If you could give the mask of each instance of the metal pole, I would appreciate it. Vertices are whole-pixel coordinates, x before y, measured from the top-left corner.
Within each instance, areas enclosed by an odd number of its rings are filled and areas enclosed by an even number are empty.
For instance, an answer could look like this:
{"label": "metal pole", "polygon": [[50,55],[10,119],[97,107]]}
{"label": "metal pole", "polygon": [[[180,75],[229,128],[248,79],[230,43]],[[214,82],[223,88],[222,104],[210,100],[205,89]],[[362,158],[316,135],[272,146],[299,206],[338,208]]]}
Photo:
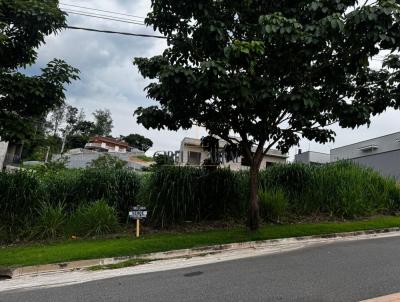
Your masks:
{"label": "metal pole", "polygon": [[136,219],[136,237],[138,238],[140,235],[140,220],[138,219]]}

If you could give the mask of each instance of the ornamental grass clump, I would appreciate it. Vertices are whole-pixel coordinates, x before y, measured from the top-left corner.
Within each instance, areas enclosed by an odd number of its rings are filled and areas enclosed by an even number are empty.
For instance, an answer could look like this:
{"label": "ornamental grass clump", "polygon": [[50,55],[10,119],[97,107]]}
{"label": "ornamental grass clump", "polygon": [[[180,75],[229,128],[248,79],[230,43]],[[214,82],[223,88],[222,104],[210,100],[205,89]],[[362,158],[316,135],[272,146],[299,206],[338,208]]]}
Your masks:
{"label": "ornamental grass clump", "polygon": [[151,174],[146,183],[146,188],[141,194],[142,200],[149,208],[151,221],[158,226],[165,226],[169,224],[181,223],[185,221],[194,221],[215,220],[227,218],[242,218],[244,214],[246,207],[241,197],[241,192],[244,188],[238,185],[238,179],[235,173],[229,170],[221,169],[211,172],[202,169],[186,167],[161,167]]}
{"label": "ornamental grass clump", "polygon": [[113,233],[117,231],[119,228],[118,218],[116,210],[112,207],[108,205],[107,201],[103,200],[98,200],[98,201],[81,206],[73,213],[70,219],[69,223],[68,232],[71,235],[86,236],[95,236]]}
{"label": "ornamental grass clump", "polygon": [[11,241],[26,236],[28,231],[32,225],[35,215],[35,210],[40,204],[44,197],[44,193],[40,185],[40,183],[34,172],[24,171],[19,171],[12,173],[0,172],[0,225],[1,241]]}
{"label": "ornamental grass clump", "polygon": [[67,216],[65,212],[65,205],[61,203],[55,204],[53,205],[47,202],[43,202],[37,211],[36,215],[37,215],[36,221],[34,226],[32,235],[34,238],[45,239],[54,239],[62,236],[65,232],[65,227]]}
{"label": "ornamental grass clump", "polygon": [[286,213],[288,205],[288,201],[283,190],[281,189],[276,189],[268,191],[260,191],[259,194],[261,214],[261,217],[268,221],[278,222],[279,223],[281,219]]}
{"label": "ornamental grass clump", "polygon": [[260,186],[262,190],[272,190],[279,189],[283,191],[288,199],[288,211],[296,215],[308,215],[321,213],[340,218],[351,218],[359,216],[365,216],[383,213],[393,213],[400,209],[400,191],[394,179],[381,176],[378,172],[351,162],[344,161],[325,165],[314,165],[294,164],[274,166],[262,172]]}

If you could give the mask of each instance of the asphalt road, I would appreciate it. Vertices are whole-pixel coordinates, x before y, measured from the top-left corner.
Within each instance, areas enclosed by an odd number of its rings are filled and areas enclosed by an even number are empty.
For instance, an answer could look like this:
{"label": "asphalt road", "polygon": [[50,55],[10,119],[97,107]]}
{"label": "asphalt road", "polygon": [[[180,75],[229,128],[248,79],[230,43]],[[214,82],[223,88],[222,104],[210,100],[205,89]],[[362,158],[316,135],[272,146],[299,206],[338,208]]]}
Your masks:
{"label": "asphalt road", "polygon": [[37,302],[54,301],[168,301],[303,301],[311,302],[316,301],[355,301],[400,292],[400,237],[386,238],[329,244],[285,253],[244,259],[171,271],[121,277],[62,287],[24,291],[0,293],[0,301],[33,301]]}

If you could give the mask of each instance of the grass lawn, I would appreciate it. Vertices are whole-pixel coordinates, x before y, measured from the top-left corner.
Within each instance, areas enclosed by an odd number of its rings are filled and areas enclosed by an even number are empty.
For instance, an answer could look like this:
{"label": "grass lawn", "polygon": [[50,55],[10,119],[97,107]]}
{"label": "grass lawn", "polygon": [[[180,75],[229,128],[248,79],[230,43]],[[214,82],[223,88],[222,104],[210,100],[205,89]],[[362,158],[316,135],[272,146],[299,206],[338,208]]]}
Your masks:
{"label": "grass lawn", "polygon": [[227,230],[216,230],[192,233],[174,234],[159,234],[145,235],[138,239],[128,236],[117,239],[111,239],[71,240],[49,244],[37,244],[7,247],[0,248],[0,266],[23,266],[79,260],[119,256],[131,256],[147,253],[217,244],[281,238],[314,235],[372,229],[377,229],[400,226],[400,217],[387,216],[367,220],[336,223],[296,224],[288,225],[266,225],[256,232],[250,232],[243,228]]}

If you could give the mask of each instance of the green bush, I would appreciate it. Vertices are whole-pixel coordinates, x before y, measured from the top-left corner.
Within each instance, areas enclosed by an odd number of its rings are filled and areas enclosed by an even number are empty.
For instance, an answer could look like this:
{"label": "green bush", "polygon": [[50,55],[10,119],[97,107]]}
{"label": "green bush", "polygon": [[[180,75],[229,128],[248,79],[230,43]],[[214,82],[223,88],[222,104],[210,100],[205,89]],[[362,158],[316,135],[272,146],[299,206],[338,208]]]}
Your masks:
{"label": "green bush", "polygon": [[161,226],[178,223],[185,221],[199,221],[207,219],[220,219],[228,217],[238,217],[242,218],[245,207],[240,193],[243,188],[237,187],[237,179],[235,173],[224,169],[220,169],[210,172],[200,169],[185,167],[161,167],[151,174],[146,184],[145,190],[148,194],[141,194],[143,202],[149,207],[151,220],[156,225]]}
{"label": "green bush", "polygon": [[127,162],[122,160],[119,158],[115,156],[111,155],[107,153],[104,153],[104,154],[93,160],[88,164],[88,167],[92,168],[101,169],[122,169],[127,166]]}
{"label": "green bush", "polygon": [[325,213],[332,216],[351,218],[357,216],[363,216],[388,212],[393,212],[399,210],[400,203],[399,190],[394,179],[382,177],[379,173],[369,168],[362,167],[356,164],[349,162],[338,162],[333,164],[323,165],[308,165],[298,164],[280,165],[272,167],[262,172],[260,176],[260,186],[262,190],[268,190],[279,189],[283,190],[289,201],[288,207],[291,213],[306,215],[313,213]]}
{"label": "green bush", "polygon": [[100,200],[93,203],[81,206],[73,213],[70,219],[68,230],[71,235],[86,236],[91,236],[107,234],[117,231],[119,227],[117,214],[114,208],[108,205],[106,201]]}
{"label": "green bush", "polygon": [[24,237],[32,225],[35,214],[35,210],[40,204],[43,199],[44,193],[41,188],[40,183],[34,172],[18,171],[19,172],[12,173],[0,172],[0,227],[3,241],[11,241],[20,237]]}
{"label": "green bush", "polygon": [[65,233],[65,229],[64,229],[66,221],[65,206],[61,203],[54,205],[47,203],[43,203],[37,211],[37,217],[35,225],[33,229],[33,236],[37,238],[44,239],[53,239],[59,237]]}
{"label": "green bush", "polygon": [[279,189],[268,191],[260,191],[259,193],[261,216],[266,220],[277,221],[278,223],[283,216],[284,216],[288,206],[288,201],[283,190]]}
{"label": "green bush", "polygon": [[[232,219],[241,220],[246,218],[249,192],[249,176],[247,172],[235,172],[225,169],[218,169],[211,171],[189,167],[159,167],[153,173],[135,173],[125,169],[62,169],[56,170],[48,169],[45,174],[38,171],[25,171],[13,173],[0,173],[0,240],[5,241],[27,238],[30,234],[32,228],[42,225],[42,229],[50,229],[44,237],[60,236],[52,225],[58,225],[54,221],[47,224],[48,216],[56,217],[57,207],[61,204],[65,206],[65,214],[69,216],[77,211],[82,213],[84,204],[89,205],[101,199],[106,200],[109,207],[114,208],[121,223],[127,222],[129,206],[140,204],[149,208],[149,221],[156,226],[163,226],[190,221]],[[393,179],[383,177],[376,172],[348,162],[341,162],[332,164],[319,166],[292,164],[273,166],[259,173],[260,191],[266,191],[266,199],[280,200],[283,194],[287,202],[278,202],[277,209],[272,208],[274,203],[268,201],[260,206],[266,210],[265,218],[276,219],[282,215],[281,206],[285,205],[285,213],[291,216],[317,214],[348,218],[378,214],[394,213],[400,210],[400,188]],[[54,210],[46,212],[40,207],[43,202]],[[42,211],[43,218],[35,212],[39,207]]]}
{"label": "green bush", "polygon": [[66,204],[67,211],[71,213],[79,207],[84,202],[92,202],[100,199],[104,199],[108,201],[110,206],[114,207],[117,211],[121,221],[126,221],[128,213],[129,207],[137,203],[136,198],[140,185],[140,180],[137,174],[125,169],[87,169],[81,170],[75,169],[73,170],[66,170],[51,174],[47,174],[42,180],[42,184],[49,200],[56,203],[61,202]]}

